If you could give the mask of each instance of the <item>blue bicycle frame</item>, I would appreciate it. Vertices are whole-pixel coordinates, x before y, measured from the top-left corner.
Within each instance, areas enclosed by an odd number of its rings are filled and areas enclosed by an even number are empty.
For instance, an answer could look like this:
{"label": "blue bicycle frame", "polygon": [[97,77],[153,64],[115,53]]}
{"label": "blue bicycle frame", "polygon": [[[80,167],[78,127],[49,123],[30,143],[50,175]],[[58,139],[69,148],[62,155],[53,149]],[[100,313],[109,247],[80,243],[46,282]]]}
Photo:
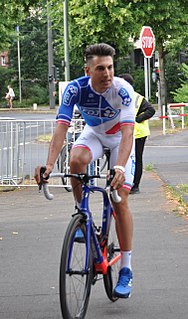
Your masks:
{"label": "blue bicycle frame", "polygon": [[83,191],[82,196],[83,196],[80,209],[81,213],[85,216],[86,220],[86,255],[85,268],[84,270],[86,274],[88,270],[89,260],[90,249],[92,249],[92,252],[95,264],[101,264],[104,260],[104,258],[101,251],[100,244],[98,239],[94,228],[92,214],[89,208],[89,203],[90,193],[93,192],[98,192],[102,193],[103,201],[102,223],[101,234],[102,238],[105,238],[109,228],[111,217],[111,215],[113,211],[107,192],[105,189],[97,186],[87,186],[83,185],[82,188]]}

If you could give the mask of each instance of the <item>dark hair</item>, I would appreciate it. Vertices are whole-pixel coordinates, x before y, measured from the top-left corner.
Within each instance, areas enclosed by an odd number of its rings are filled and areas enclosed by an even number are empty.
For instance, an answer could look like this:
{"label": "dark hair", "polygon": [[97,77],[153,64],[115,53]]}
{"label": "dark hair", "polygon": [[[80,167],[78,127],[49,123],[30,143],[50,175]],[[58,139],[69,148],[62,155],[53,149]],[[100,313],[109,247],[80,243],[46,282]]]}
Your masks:
{"label": "dark hair", "polygon": [[113,57],[115,54],[115,49],[109,45],[105,43],[99,43],[101,44],[96,44],[90,45],[87,49],[86,47],[85,54],[85,61],[86,63],[95,56],[109,56]]}
{"label": "dark hair", "polygon": [[118,76],[122,78],[131,84],[132,86],[134,82],[133,78],[130,74],[126,73],[125,74],[121,74]]}

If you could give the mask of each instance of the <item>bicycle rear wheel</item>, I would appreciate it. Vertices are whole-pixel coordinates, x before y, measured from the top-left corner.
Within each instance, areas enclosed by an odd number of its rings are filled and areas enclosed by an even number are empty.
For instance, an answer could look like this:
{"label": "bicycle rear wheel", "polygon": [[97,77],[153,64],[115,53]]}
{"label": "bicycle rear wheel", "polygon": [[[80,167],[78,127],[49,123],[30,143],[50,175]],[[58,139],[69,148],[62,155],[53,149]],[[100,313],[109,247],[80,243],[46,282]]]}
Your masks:
{"label": "bicycle rear wheel", "polygon": [[[84,271],[86,259],[86,243],[85,239],[86,231],[86,226],[85,221],[81,215],[75,215],[72,219],[67,229],[66,234],[64,240],[61,258],[60,269],[60,301],[62,314],[63,318],[68,319],[83,319],[85,315],[88,305],[91,288],[91,284],[93,277],[93,262],[91,253],[89,256],[89,263],[87,272]],[[84,236],[81,242],[77,241],[75,237],[75,233],[80,228]]]}
{"label": "bicycle rear wheel", "polygon": [[[112,301],[115,301],[119,298],[113,295],[114,288],[118,280],[120,265],[120,257],[119,260],[112,265],[108,267],[108,269],[107,273],[103,277],[105,290],[108,298]],[[109,229],[107,244],[107,257],[108,261],[111,261],[115,257],[120,255],[120,250],[117,235],[116,236],[115,221],[114,217],[112,214]]]}

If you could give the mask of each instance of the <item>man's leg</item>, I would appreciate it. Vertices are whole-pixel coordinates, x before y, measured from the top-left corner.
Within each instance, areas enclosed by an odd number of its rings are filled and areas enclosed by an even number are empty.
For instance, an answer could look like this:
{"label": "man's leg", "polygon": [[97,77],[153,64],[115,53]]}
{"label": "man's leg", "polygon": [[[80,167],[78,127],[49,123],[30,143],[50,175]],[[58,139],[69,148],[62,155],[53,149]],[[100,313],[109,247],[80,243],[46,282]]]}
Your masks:
{"label": "man's leg", "polygon": [[8,106],[10,109],[11,104],[10,103],[10,98],[8,98],[10,97],[6,98],[7,100]]}
{"label": "man's leg", "polygon": [[[85,173],[87,168],[87,165],[90,163],[91,159],[91,153],[89,149],[85,147],[80,146],[76,146],[78,147],[72,148],[71,152],[70,163],[70,169],[71,173]],[[77,179],[73,178],[72,177],[71,182],[74,196],[76,201],[78,205],[81,203],[82,195],[82,187],[80,183]]]}
{"label": "man's leg", "polygon": [[[71,173],[85,173],[87,168],[87,166],[92,160],[96,160],[97,159],[103,155],[103,148],[101,143],[94,132],[86,125],[84,128],[83,132],[81,134],[75,142],[70,155],[70,167]],[[81,203],[82,193],[82,188],[78,180],[72,178],[71,184],[72,182],[73,191],[75,199],[76,200],[78,205]]]}
{"label": "man's leg", "polygon": [[121,198],[121,202],[117,204],[115,203],[113,204],[115,212],[117,217],[116,224],[116,228],[120,246],[121,251],[130,251],[132,248],[133,227],[132,215],[130,209],[128,205],[128,198],[129,190],[125,188],[121,188],[118,192]]}
{"label": "man's leg", "polygon": [[[120,266],[119,279],[116,286],[114,290],[114,294],[119,297],[127,298],[131,295],[132,279],[133,275],[132,274],[131,260],[132,248],[133,228],[133,224],[132,215],[128,203],[128,196],[131,188],[133,184],[134,175],[135,171],[135,145],[133,144],[131,153],[125,167],[125,185],[117,191],[121,197],[121,202],[113,204],[116,215],[116,229],[120,247],[121,251],[121,262]],[[115,160],[116,155],[114,150],[112,158],[114,162]],[[112,165],[114,165],[113,161]]]}
{"label": "man's leg", "polygon": [[9,99],[10,103],[9,101],[10,105],[10,108],[13,108],[13,100],[10,96],[10,101]]}
{"label": "man's leg", "polygon": [[127,298],[131,295],[132,277],[132,273],[131,260],[132,248],[133,226],[132,214],[128,205],[128,198],[129,190],[125,188],[121,188],[118,192],[122,199],[119,204],[114,204],[114,209],[116,213],[116,230],[118,238],[121,251],[121,263],[120,268],[119,279],[117,284],[114,290],[114,292],[118,297]]}

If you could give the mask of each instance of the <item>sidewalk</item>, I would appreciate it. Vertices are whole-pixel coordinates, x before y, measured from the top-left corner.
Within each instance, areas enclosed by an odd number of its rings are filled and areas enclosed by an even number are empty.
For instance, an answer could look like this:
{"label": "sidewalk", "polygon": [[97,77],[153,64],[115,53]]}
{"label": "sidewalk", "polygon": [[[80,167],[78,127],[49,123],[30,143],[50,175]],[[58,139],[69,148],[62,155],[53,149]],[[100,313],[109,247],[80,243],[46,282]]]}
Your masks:
{"label": "sidewalk", "polygon": [[12,109],[1,107],[0,108],[0,114],[3,113],[7,112],[11,114],[12,112],[25,113],[45,113],[56,114],[57,111],[59,106],[58,107],[56,104],[55,109],[50,109],[50,107],[48,106],[37,106],[37,109],[34,109],[33,106],[26,108],[19,108],[15,107],[15,108],[13,107]]}

